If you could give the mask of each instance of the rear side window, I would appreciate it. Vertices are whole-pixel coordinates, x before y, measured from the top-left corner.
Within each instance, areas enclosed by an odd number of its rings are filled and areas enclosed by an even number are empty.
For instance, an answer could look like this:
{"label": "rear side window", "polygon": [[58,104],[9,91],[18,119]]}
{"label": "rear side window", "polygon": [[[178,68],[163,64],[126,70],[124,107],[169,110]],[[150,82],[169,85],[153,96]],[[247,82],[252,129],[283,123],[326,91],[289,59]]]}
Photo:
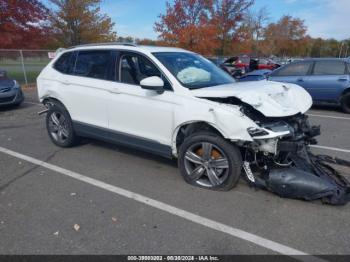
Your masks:
{"label": "rear side window", "polygon": [[302,76],[307,75],[310,69],[310,67],[312,64],[312,62],[308,61],[310,62],[299,62],[286,65],[271,75],[274,76]]}
{"label": "rear side window", "polygon": [[72,52],[69,52],[62,54],[54,64],[53,68],[62,73],[69,73],[69,72],[73,66],[73,54]]}
{"label": "rear side window", "polygon": [[111,61],[112,59],[111,52],[107,50],[97,50],[95,51],[80,51],[78,54],[73,74],[79,76],[89,77],[99,79],[106,80],[110,80],[109,74],[110,70]]}
{"label": "rear side window", "polygon": [[340,61],[334,61],[331,60],[327,61],[317,61],[315,64],[315,66],[313,72],[314,75],[341,75],[345,74],[346,70],[344,62]]}

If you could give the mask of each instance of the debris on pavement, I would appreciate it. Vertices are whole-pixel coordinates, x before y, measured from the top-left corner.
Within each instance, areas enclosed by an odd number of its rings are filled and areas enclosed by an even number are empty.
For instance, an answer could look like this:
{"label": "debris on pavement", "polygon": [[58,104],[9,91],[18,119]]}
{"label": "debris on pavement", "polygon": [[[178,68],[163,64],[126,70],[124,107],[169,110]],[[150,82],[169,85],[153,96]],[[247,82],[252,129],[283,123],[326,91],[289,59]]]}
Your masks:
{"label": "debris on pavement", "polygon": [[74,224],[73,228],[75,231],[79,231],[80,229],[80,225],[78,224]]}

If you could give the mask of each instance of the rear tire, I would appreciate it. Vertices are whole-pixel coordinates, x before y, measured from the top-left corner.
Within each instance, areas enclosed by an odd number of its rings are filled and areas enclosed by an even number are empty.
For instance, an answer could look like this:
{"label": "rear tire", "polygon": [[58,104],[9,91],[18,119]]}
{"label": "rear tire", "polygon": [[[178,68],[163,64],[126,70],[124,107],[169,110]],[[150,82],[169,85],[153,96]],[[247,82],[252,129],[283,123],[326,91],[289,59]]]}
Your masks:
{"label": "rear tire", "polygon": [[239,149],[235,146],[216,134],[208,132],[200,132],[192,135],[185,139],[179,150],[178,164],[181,174],[186,182],[192,185],[208,189],[222,191],[227,191],[235,187],[239,180],[241,174],[242,164],[242,158]]}
{"label": "rear tire", "polygon": [[72,121],[70,116],[68,112],[63,105],[57,102],[52,102],[54,103],[49,103],[49,110],[46,115],[46,125],[49,136],[52,142],[56,145],[64,148],[71,147],[77,144],[78,138],[75,134]]}
{"label": "rear tire", "polygon": [[344,94],[341,99],[341,105],[343,112],[350,114],[350,92],[349,92],[345,94]]}

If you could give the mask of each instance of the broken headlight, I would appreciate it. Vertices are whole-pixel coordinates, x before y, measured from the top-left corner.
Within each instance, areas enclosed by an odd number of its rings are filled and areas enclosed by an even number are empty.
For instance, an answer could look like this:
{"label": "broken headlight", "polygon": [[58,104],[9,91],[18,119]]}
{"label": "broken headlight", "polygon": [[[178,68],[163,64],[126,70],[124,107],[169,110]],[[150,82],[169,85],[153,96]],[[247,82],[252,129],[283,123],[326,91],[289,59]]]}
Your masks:
{"label": "broken headlight", "polygon": [[264,136],[269,135],[269,133],[263,129],[260,128],[250,127],[247,130],[247,132],[253,137],[260,136]]}

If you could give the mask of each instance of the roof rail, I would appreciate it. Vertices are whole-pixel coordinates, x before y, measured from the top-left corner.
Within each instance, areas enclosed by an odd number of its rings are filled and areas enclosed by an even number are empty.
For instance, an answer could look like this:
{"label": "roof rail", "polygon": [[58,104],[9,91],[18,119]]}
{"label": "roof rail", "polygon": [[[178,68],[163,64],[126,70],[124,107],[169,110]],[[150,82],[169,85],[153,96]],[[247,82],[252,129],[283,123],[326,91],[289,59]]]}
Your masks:
{"label": "roof rail", "polygon": [[101,46],[116,45],[131,46],[136,47],[137,45],[133,43],[125,42],[108,42],[104,43],[99,43],[83,44],[74,46],[67,48],[70,49],[77,48],[77,47],[94,46]]}

